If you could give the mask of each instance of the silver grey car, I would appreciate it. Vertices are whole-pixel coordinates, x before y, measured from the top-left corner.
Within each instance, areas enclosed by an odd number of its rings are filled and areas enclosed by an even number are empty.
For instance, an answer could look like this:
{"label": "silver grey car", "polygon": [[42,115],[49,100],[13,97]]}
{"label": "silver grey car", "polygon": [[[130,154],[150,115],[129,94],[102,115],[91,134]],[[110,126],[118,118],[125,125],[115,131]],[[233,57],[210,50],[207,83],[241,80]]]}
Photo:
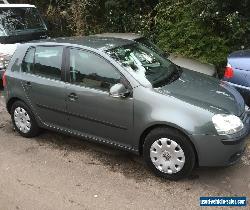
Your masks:
{"label": "silver grey car", "polygon": [[60,38],[23,44],[17,48],[3,77],[7,109],[11,115],[15,129],[24,137],[32,137],[38,134],[41,128],[49,129],[105,144],[143,156],[150,169],[156,174],[167,179],[176,180],[188,176],[195,166],[224,166],[234,164],[243,153],[246,145],[245,138],[249,132],[249,119],[248,108],[240,94],[233,88],[215,78],[180,67],[174,64],[160,53],[140,43],[130,40],[108,37],[78,37]]}

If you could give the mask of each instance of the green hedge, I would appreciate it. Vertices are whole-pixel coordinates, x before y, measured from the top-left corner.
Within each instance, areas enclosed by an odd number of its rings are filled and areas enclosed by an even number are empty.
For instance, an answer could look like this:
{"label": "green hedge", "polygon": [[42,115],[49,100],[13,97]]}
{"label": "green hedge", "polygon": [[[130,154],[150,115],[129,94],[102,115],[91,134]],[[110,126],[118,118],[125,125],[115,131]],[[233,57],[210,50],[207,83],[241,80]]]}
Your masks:
{"label": "green hedge", "polygon": [[61,36],[84,35],[105,32],[134,32],[143,34],[152,39],[163,49],[169,52],[177,53],[198,59],[202,61],[215,64],[218,67],[224,67],[228,53],[238,49],[250,47],[250,0],[49,0],[14,0],[10,2],[21,2],[36,4],[46,19],[49,26],[51,36]]}

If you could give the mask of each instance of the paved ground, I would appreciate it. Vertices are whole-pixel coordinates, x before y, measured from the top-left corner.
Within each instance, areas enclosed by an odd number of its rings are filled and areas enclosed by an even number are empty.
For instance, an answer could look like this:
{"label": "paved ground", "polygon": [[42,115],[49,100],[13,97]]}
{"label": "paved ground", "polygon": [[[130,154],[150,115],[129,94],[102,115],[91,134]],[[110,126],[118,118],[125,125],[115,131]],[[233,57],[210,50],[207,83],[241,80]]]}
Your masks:
{"label": "paved ground", "polygon": [[237,165],[227,168],[204,168],[196,169],[190,178],[176,182],[172,182],[160,179],[151,174],[143,164],[141,159],[128,153],[118,151],[82,140],[46,131],[42,133],[39,137],[32,139],[26,139],[19,136],[12,128],[10,118],[4,107],[4,100],[0,95],[0,210],[17,209],[127,209],[199,209],[199,196],[245,196],[250,197],[250,140],[246,153]]}

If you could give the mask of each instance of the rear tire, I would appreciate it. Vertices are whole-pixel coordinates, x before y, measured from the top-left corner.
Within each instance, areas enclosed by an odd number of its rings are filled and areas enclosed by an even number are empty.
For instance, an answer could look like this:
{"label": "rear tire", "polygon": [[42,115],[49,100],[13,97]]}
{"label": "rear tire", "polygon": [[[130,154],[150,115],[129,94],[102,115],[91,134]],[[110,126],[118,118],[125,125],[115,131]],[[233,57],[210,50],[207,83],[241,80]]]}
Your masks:
{"label": "rear tire", "polygon": [[177,130],[172,128],[164,127],[160,127],[153,130],[146,136],[145,141],[143,147],[143,156],[145,161],[151,170],[158,176],[171,180],[178,180],[187,177],[192,171],[194,167],[196,159],[194,150],[188,138]]}
{"label": "rear tire", "polygon": [[40,130],[38,126],[35,118],[29,107],[24,103],[21,101],[15,101],[11,108],[11,116],[13,124],[15,128],[20,134],[20,135],[24,137],[29,138],[36,136],[37,136]]}

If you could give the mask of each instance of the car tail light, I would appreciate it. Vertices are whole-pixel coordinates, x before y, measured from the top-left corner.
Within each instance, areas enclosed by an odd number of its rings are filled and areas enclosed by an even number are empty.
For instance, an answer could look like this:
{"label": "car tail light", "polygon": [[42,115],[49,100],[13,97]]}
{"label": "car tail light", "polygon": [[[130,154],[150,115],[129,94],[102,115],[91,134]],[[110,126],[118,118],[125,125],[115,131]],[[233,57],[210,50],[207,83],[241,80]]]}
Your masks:
{"label": "car tail light", "polygon": [[229,64],[228,64],[225,69],[224,77],[228,79],[231,79],[234,75],[234,71],[231,65]]}
{"label": "car tail light", "polygon": [[2,77],[2,81],[4,89],[7,85],[6,74],[6,73],[5,71]]}

